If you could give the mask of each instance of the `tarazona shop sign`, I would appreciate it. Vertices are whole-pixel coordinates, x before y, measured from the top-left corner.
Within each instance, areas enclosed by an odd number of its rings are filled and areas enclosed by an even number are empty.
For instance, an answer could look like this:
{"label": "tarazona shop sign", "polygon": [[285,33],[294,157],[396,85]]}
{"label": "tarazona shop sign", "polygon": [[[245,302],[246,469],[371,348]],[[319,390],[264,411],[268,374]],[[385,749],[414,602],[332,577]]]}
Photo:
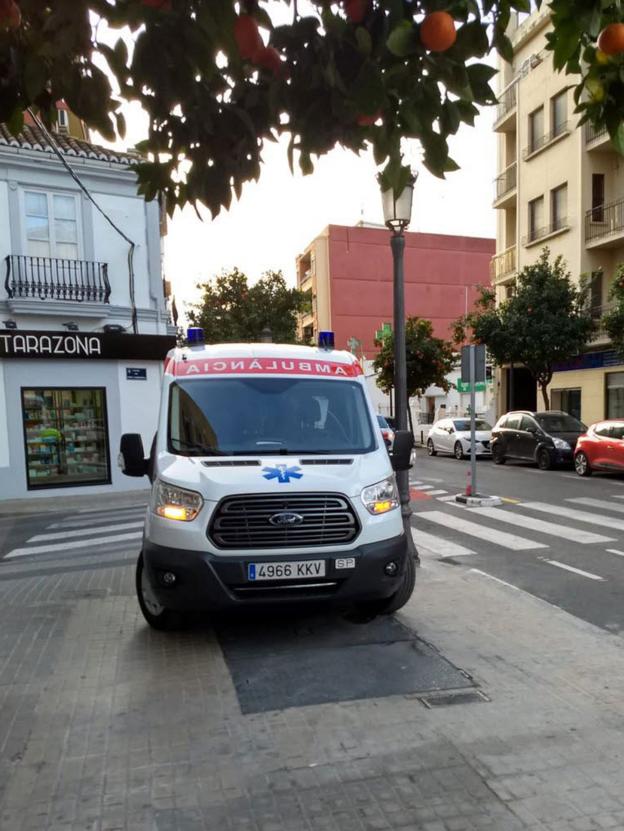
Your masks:
{"label": "tarazona shop sign", "polygon": [[92,333],[41,331],[17,331],[0,333],[0,359],[81,359],[85,360],[100,359],[128,359],[163,360],[169,350],[175,346],[174,336],[154,335],[138,335],[118,333]]}

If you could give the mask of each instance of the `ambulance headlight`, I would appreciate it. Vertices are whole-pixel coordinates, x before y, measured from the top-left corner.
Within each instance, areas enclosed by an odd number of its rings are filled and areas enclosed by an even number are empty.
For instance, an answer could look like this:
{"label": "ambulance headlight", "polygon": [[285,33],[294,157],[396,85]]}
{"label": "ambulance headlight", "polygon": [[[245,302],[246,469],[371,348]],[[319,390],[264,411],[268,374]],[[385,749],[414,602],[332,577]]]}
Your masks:
{"label": "ambulance headlight", "polygon": [[162,482],[158,481],[153,489],[152,504],[152,509],[155,514],[167,519],[187,522],[195,519],[203,505],[203,499],[199,493]]}
{"label": "ambulance headlight", "polygon": [[362,502],[370,513],[376,515],[382,514],[399,507],[399,500],[395,482],[393,476],[363,489],[361,495]]}

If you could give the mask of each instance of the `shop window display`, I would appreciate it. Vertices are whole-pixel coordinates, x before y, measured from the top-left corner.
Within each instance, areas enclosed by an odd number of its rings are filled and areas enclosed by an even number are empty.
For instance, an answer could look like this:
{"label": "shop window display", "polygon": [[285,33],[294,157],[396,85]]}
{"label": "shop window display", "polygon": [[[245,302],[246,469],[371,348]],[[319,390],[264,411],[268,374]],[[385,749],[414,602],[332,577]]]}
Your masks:
{"label": "shop window display", "polygon": [[110,462],[109,457],[105,390],[97,388],[41,389],[22,389],[22,403],[26,449],[28,488],[37,488],[110,483]]}

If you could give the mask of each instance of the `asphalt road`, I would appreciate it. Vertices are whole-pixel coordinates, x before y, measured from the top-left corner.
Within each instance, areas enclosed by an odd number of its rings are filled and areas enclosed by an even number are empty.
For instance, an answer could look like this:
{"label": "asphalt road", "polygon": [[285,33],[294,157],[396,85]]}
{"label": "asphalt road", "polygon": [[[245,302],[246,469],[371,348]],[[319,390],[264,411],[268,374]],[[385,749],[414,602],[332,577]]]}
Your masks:
{"label": "asphalt road", "polygon": [[476,569],[494,579],[501,580],[616,634],[624,629],[624,476],[598,473],[587,479],[579,477],[570,469],[543,471],[527,464],[507,462],[505,466],[496,466],[489,459],[478,460],[477,485],[479,493],[499,496],[505,501],[502,506],[484,509],[465,508],[451,501],[452,494],[464,491],[470,462],[442,456],[431,458],[420,448],[411,474],[415,537],[426,568],[427,557],[434,557],[454,567]]}

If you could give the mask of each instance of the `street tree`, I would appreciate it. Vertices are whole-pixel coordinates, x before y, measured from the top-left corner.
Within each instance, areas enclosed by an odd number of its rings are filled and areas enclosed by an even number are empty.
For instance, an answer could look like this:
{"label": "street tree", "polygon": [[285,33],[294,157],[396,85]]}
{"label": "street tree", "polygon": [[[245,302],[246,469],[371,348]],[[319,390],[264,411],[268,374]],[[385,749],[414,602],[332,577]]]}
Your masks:
{"label": "street tree", "polygon": [[[407,318],[405,328],[406,340],[407,388],[408,398],[422,395],[427,387],[435,385],[448,392],[450,385],[447,376],[456,364],[456,357],[451,343],[434,336],[432,322],[426,319],[413,316]],[[373,363],[377,376],[376,385],[389,396],[394,386],[394,336],[391,331],[384,334],[382,340],[376,342],[380,349]]]}
{"label": "street tree", "polygon": [[496,364],[500,366],[509,363],[524,365],[530,372],[541,392],[545,409],[550,409],[548,386],[552,379],[554,365],[578,355],[588,343],[595,326],[587,300],[587,287],[582,283],[577,287],[573,284],[561,256],[550,262],[550,251],[545,247],[536,263],[526,267],[517,275],[513,294],[497,306],[493,290],[482,288],[474,310],[454,323],[454,336],[456,343],[467,339],[479,344],[484,344]]}
{"label": "street tree", "polygon": [[[422,145],[424,165],[438,177],[458,168],[449,155],[447,140],[463,123],[472,125],[481,105],[494,105],[492,50],[511,62],[514,53],[507,32],[512,12],[529,12],[531,0],[300,0],[0,0],[0,119],[16,134],[23,125],[24,112],[29,108],[49,125],[53,121],[56,101],[63,98],[72,111],[108,139],[124,136],[125,126],[120,107],[122,101],[137,102],[148,116],[148,136],[138,149],[146,156],[135,164],[141,192],[148,199],[163,195],[170,213],[176,206],[206,204],[215,216],[248,181],[259,178],[264,144],[287,135],[290,166],[297,160],[302,173],[311,173],[315,159],[340,145],[358,153],[371,145],[377,165],[383,165],[382,183],[399,195],[411,173],[402,161],[402,140],[413,139]],[[624,151],[624,73],[620,72],[624,41],[617,37],[624,11],[617,0],[550,0],[553,27],[547,36],[555,70],[564,70],[575,85],[577,113],[598,127],[606,125],[619,151]]]}
{"label": "street tree", "polygon": [[620,265],[616,272],[615,278],[609,293],[609,300],[611,304],[611,309],[602,317],[602,323],[611,341],[613,347],[620,357],[624,357],[624,265]]}
{"label": "street tree", "polygon": [[206,343],[240,342],[258,342],[265,328],[269,329],[274,343],[297,343],[297,315],[308,310],[310,305],[309,293],[288,287],[281,271],[268,271],[254,284],[250,286],[246,275],[236,268],[229,272],[225,272],[213,279],[198,286],[202,291],[201,299],[187,314],[192,325],[203,327]]}

